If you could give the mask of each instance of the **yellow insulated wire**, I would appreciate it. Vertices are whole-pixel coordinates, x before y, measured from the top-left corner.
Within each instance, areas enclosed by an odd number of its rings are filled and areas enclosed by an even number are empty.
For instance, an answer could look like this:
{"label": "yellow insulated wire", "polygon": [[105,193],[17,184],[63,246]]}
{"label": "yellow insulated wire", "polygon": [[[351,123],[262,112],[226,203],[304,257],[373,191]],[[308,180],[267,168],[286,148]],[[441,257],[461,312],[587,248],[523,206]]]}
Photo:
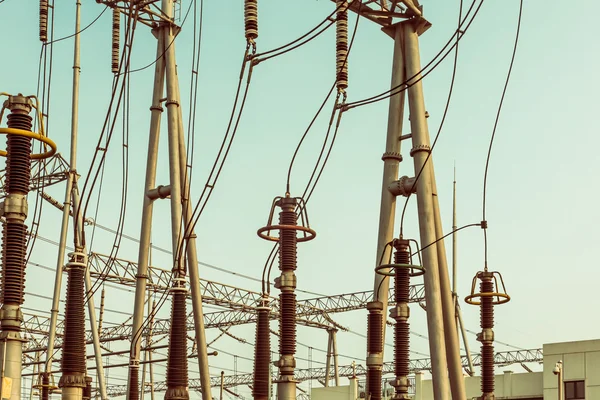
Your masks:
{"label": "yellow insulated wire", "polygon": [[348,85],[348,62],[347,58],[348,54],[348,4],[347,0],[337,0],[336,4],[337,6],[336,31],[336,76],[338,92],[344,92]]}
{"label": "yellow insulated wire", "polygon": [[47,42],[47,33],[48,11],[48,0],[40,0],[39,11],[39,37],[41,42]]}
{"label": "yellow insulated wire", "polygon": [[119,63],[120,41],[120,10],[116,6],[113,10],[112,27],[112,48],[111,67],[113,73],[118,73],[119,69]]}

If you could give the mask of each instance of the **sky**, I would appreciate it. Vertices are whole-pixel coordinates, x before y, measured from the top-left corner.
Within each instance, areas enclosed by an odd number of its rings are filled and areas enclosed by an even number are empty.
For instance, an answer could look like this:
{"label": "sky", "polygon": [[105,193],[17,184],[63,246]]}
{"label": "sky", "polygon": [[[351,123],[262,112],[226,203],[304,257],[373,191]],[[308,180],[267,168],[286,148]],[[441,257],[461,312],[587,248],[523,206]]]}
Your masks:
{"label": "sky", "polygon": [[[597,306],[596,283],[600,277],[594,262],[600,213],[596,205],[598,165],[596,153],[599,143],[597,123],[600,53],[597,1],[583,0],[575,4],[525,0],[516,58],[492,148],[487,185],[488,259],[490,269],[501,271],[512,301],[496,309],[497,350],[540,348],[545,343],[598,338],[599,324],[589,313]],[[335,32],[331,28],[309,44],[256,66],[236,136],[214,191],[196,228],[199,260],[241,275],[200,267],[200,277],[260,292],[260,282],[240,276],[259,278],[271,245],[257,237],[256,230],[266,223],[273,197],[284,195],[288,167],[295,148],[333,82],[335,73]],[[373,289],[382,164],[389,102],[383,101],[345,112],[332,153],[307,208],[317,239],[298,245],[298,289],[327,296]],[[451,231],[453,173],[456,165],[458,226],[481,222],[483,178],[487,152],[515,40],[520,1],[486,1],[460,42],[456,77],[446,119],[433,153],[444,231]],[[195,115],[192,200],[199,198],[229,121],[245,44],[243,32],[243,1],[204,1],[198,91]],[[124,154],[128,157],[124,234],[139,237],[153,76],[152,67],[131,74],[127,130],[119,113],[102,178],[82,195],[91,197],[88,216],[115,230],[123,197]],[[98,169],[90,167],[108,108],[113,77],[110,69],[111,13],[93,1],[82,5],[82,27],[101,17],[81,34],[81,86],[79,110],[78,170],[81,187]],[[38,3],[33,1],[0,1],[1,62],[0,67],[0,92],[37,94],[41,44],[38,39]],[[393,42],[374,23],[350,17],[349,27],[357,32],[349,58],[348,101],[357,101],[389,89]],[[335,9],[333,1],[313,0],[301,2],[260,0],[258,52],[278,47],[309,31]],[[48,316],[56,263],[61,213],[49,204],[43,204],[39,235],[51,241],[37,240],[29,261],[47,267],[27,266],[26,305],[30,312]],[[73,38],[54,43],[51,78],[47,58],[46,79],[49,84],[48,133],[66,159],[70,150]],[[423,0],[424,12],[433,27],[420,37],[422,65],[434,57],[456,30],[460,3]],[[291,195],[300,196],[306,185],[324,139],[332,104],[330,100],[302,145],[291,174]],[[454,60],[450,55],[423,82],[430,134],[434,139],[447,102]],[[463,298],[469,293],[472,277],[483,268],[483,236],[480,228],[467,228],[458,234],[459,295]],[[185,128],[192,108],[189,98],[194,40],[200,30],[198,9],[186,18],[176,49]],[[334,315],[335,321],[351,330],[337,334],[340,364],[365,361],[366,310]],[[210,360],[212,374],[252,371],[253,347],[225,335],[213,344],[221,353]],[[299,368],[323,366],[328,339],[324,331],[298,327],[298,341],[313,347],[298,346],[298,363]],[[125,322],[133,307],[133,293],[106,285],[105,325]],[[146,26],[136,27],[130,67],[133,71],[155,61],[156,41]],[[411,340],[412,358],[429,353],[424,311],[413,305],[411,316]],[[54,39],[74,33],[75,1],[55,4]],[[153,244],[170,248],[169,205],[164,201],[156,203]],[[415,198],[410,199],[404,224],[405,237],[419,239]],[[90,250],[109,255],[115,242],[115,236],[97,229]],[[162,134],[157,183],[168,184],[166,134]],[[462,303],[465,326],[472,332],[479,331],[479,309]],[[137,261],[137,243],[123,238],[117,256]],[[400,175],[415,176],[408,147],[404,144]],[[253,343],[254,326],[236,326],[230,332]],[[125,368],[109,370],[109,383],[124,384]],[[154,251],[153,264],[168,270],[170,257]],[[47,188],[48,194],[63,202],[64,183]],[[399,229],[403,199],[399,199],[395,235]],[[472,351],[479,350],[474,334],[468,334]],[[197,377],[196,363],[190,363],[190,376]],[[239,387],[239,394],[248,397],[251,389]],[[182,22],[189,0],[182,0]],[[406,111],[403,133],[410,132]],[[158,315],[169,316],[168,303]],[[207,331],[209,342],[220,332]],[[391,360],[392,350],[386,345],[386,360]],[[316,297],[300,291],[299,298]],[[95,295],[96,306],[100,304],[100,290]],[[36,196],[29,195],[31,211]]]}

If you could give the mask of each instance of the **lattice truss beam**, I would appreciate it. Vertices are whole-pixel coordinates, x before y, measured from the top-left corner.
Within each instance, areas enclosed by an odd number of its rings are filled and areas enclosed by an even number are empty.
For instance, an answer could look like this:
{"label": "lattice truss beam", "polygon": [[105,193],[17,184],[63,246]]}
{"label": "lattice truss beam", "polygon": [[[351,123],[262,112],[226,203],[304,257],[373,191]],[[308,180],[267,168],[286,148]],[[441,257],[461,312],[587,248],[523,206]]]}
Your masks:
{"label": "lattice truss beam", "polygon": [[[232,286],[201,279],[201,290],[204,303],[228,308],[228,310],[204,314],[206,328],[222,328],[256,322],[256,307],[261,294]],[[301,300],[297,304],[297,324],[324,329],[346,330],[331,318],[328,314],[364,309],[372,297],[372,291],[360,292]],[[111,257],[97,253],[91,253],[89,257],[89,267],[92,278],[124,286],[135,287],[135,276],[137,272],[137,264],[128,260]],[[46,350],[49,325],[49,318],[25,313],[25,331],[36,336],[35,340],[31,340],[25,345],[24,354]],[[169,290],[170,271],[151,266],[148,273],[148,290],[162,292]],[[117,326],[103,327],[100,333],[101,343],[131,339],[132,327],[129,322]],[[152,327],[152,334],[156,336],[169,334],[170,322],[169,318],[156,318]],[[420,302],[424,300],[424,285],[411,286],[411,302]],[[62,321],[58,322],[55,349],[61,348],[64,329]],[[278,298],[273,297],[271,303],[271,319],[277,319],[279,314]],[[187,319],[187,330],[194,330],[193,318],[190,312]],[[92,339],[91,331],[87,331],[88,344]],[[390,304],[393,304],[393,293],[390,293]]]}
{"label": "lattice truss beam", "polygon": [[[64,181],[68,178],[70,167],[67,161],[64,159],[60,153],[55,153],[51,158],[41,160],[39,159],[35,159],[31,160],[31,177],[29,189],[31,191],[36,191]],[[5,182],[5,176],[6,170],[2,169],[0,172],[0,199],[4,198],[6,194],[4,190]]]}
{"label": "lattice truss beam", "polygon": [[[417,0],[347,0],[350,4],[349,9],[357,14],[374,22],[384,27],[387,27],[395,23],[397,19],[405,19],[414,15],[410,10],[416,10],[420,7]],[[331,1],[336,2],[336,0]]]}
{"label": "lattice truss beam", "polygon": [[[495,354],[495,364],[505,366],[513,364],[536,363],[543,363],[543,357],[542,349],[533,349],[529,350],[522,350],[499,352]],[[311,380],[324,380],[326,377],[326,370],[324,366],[318,368],[296,369],[295,380],[301,382]],[[231,387],[243,385],[252,385],[253,381],[253,373],[248,374],[228,375],[224,376],[224,387]],[[338,372],[340,377],[366,376],[366,369],[363,365],[357,364],[355,365],[347,365],[339,367]],[[410,369],[412,373],[420,371],[431,371],[431,360],[428,358],[410,360]],[[109,397],[114,397],[121,396],[126,394],[126,385],[116,385],[106,387]],[[386,362],[383,366],[383,374],[394,374],[394,366],[393,362]],[[197,391],[201,391],[200,382],[197,378],[190,380],[189,388]],[[166,391],[166,382],[155,382],[154,391]],[[215,387],[219,387],[221,383],[221,376],[211,378],[211,386]],[[481,358],[479,354],[473,356],[473,366],[481,366]],[[466,356],[462,356],[462,362],[463,368],[468,368],[468,362]],[[272,379],[276,380],[277,376],[273,375]],[[145,389],[149,392],[150,388]]]}

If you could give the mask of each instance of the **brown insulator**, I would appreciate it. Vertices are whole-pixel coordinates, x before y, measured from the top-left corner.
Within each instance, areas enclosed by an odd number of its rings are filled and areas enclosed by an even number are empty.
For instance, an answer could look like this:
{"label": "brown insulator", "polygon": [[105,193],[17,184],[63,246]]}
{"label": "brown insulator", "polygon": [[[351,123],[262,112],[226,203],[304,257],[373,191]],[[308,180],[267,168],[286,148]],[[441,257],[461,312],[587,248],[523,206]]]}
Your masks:
{"label": "brown insulator", "polygon": [[41,42],[47,42],[47,33],[48,11],[48,0],[40,0],[39,11],[39,37]]}
{"label": "brown insulator", "polygon": [[83,390],[82,399],[83,400],[90,400],[92,396],[91,397],[92,387],[92,377],[88,376],[85,377],[85,382],[86,384]]}
{"label": "brown insulator", "polygon": [[129,386],[128,391],[127,400],[139,400],[139,391],[140,387],[139,376],[139,367],[133,367],[129,368]]}
{"label": "brown insulator", "polygon": [[342,91],[348,87],[348,19],[348,4],[347,0],[336,0],[337,7],[336,30],[336,81],[338,90]]}
{"label": "brown insulator", "polygon": [[280,295],[280,337],[279,341],[280,347],[280,354],[285,355],[294,355],[296,350],[296,294],[293,292],[282,292]]}
{"label": "brown insulator", "polygon": [[49,374],[45,372],[43,373],[42,374],[42,381],[41,400],[49,400],[49,385],[50,383]]}
{"label": "brown insulator", "polygon": [[189,394],[187,390],[188,382],[187,343],[187,337],[186,320],[187,316],[186,307],[186,290],[174,290],[172,294],[171,325],[169,340],[169,345],[167,367],[167,391],[165,395],[165,399],[189,399]]}
{"label": "brown insulator", "polygon": [[112,23],[112,45],[111,68],[113,73],[119,73],[120,43],[120,11],[118,7],[113,8]]}
{"label": "brown insulator", "polygon": [[[480,317],[481,328],[494,328],[494,313],[493,304],[494,298],[490,296],[485,296],[481,298]],[[491,280],[485,280],[480,282],[480,289],[481,293],[492,293],[494,290],[494,284]]]}
{"label": "brown insulator", "polygon": [[395,368],[395,376],[407,376],[410,372],[409,365],[410,361],[409,356],[409,322],[399,321],[394,325],[394,336],[395,344],[394,348]]}
{"label": "brown insulator", "polygon": [[369,376],[368,383],[367,392],[370,396],[370,400],[381,400],[382,396],[382,370],[378,368],[369,368]]}
{"label": "brown insulator", "polygon": [[267,306],[263,305],[257,309],[257,317],[255,347],[254,372],[252,393],[255,400],[267,400],[269,392],[270,349],[269,310]]}
{"label": "brown insulator", "polygon": [[[31,139],[24,136],[16,135],[8,135],[7,140],[6,182],[6,192],[13,194],[25,194],[29,191],[31,160],[30,162],[31,144]],[[12,113],[8,115],[8,127],[22,130],[31,131],[32,125],[32,119],[29,115],[17,113]]]}
{"label": "brown insulator", "polygon": [[[26,246],[26,234],[27,226],[19,222],[11,222],[9,221],[4,223],[3,235],[4,239],[2,245],[2,275],[1,279],[2,285],[2,293],[1,300],[3,304],[23,304],[24,294]],[[20,331],[18,327],[10,325],[3,326],[3,330],[7,330]]]}
{"label": "brown insulator", "polygon": [[84,297],[84,268],[77,266],[69,268],[68,275],[65,311],[65,333],[63,346],[62,369],[63,375],[70,374],[86,374],[86,351],[85,320]]}
{"label": "brown insulator", "polygon": [[495,379],[494,374],[494,347],[491,343],[487,344],[484,343],[481,347],[481,376],[482,374],[481,387],[483,394],[494,392]]}
{"label": "brown insulator", "polygon": [[[280,240],[279,259],[279,266],[282,271],[294,271],[297,267],[297,231],[290,229],[282,229],[279,233]],[[288,225],[295,226],[297,222],[297,215],[295,211],[296,201],[282,204],[282,210],[279,215],[279,221],[280,225]]]}
{"label": "brown insulator", "polygon": [[[481,384],[481,389],[484,394],[494,392],[494,355],[493,338],[487,338],[486,333],[491,331],[494,325],[494,298],[491,296],[482,296],[480,308],[480,320],[483,331],[480,340],[482,341],[481,352],[481,373],[482,377]],[[482,275],[480,286],[480,293],[494,293],[494,284],[491,275]]]}
{"label": "brown insulator", "polygon": [[257,0],[245,0],[244,8],[245,30],[245,36],[248,41],[254,41],[258,36],[258,9]]}
{"label": "brown insulator", "polygon": [[371,309],[368,315],[367,340],[367,353],[381,353],[383,350],[383,315],[381,311],[376,309]]}

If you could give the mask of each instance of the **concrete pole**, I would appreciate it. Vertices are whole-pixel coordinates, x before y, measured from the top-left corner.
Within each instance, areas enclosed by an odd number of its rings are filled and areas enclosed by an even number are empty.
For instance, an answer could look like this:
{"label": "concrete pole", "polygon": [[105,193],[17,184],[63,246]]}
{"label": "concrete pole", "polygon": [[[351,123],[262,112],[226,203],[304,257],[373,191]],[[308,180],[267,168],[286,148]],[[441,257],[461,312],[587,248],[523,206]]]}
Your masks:
{"label": "concrete pole", "polygon": [[[425,111],[422,82],[418,81],[409,88],[408,92],[413,148],[411,152],[414,162],[414,171],[423,171],[417,189],[417,201],[421,244],[424,249],[422,253],[423,264],[426,271],[424,277],[427,312],[428,331],[432,370],[434,399],[439,400],[449,399],[449,391],[444,333],[444,322],[442,308],[437,249],[437,245],[429,245],[436,241],[435,220],[431,176],[431,164],[425,162],[430,151],[430,141]],[[415,80],[421,80],[421,70],[417,29],[421,20],[415,21],[411,20],[401,23],[404,32],[406,75],[410,77],[415,76]]]}
{"label": "concrete pole", "polygon": [[435,224],[436,238],[438,241],[436,245],[438,256],[440,288],[441,292],[442,308],[444,323],[444,330],[446,345],[446,351],[451,390],[453,399],[462,399],[466,398],[466,394],[462,369],[462,360],[460,354],[460,347],[456,319],[456,309],[448,274],[448,267],[444,240],[439,240],[444,236],[443,233],[437,188],[435,177],[433,160],[430,156],[428,163],[430,166],[433,208]]}
{"label": "concrete pole", "polygon": [[[187,262],[194,320],[195,335],[197,348],[197,357],[200,379],[202,388],[208,388],[208,390],[202,390],[202,396],[203,400],[212,400],[212,394],[210,390],[211,384],[208,360],[207,342],[205,332],[202,300],[196,242],[196,237],[195,232],[192,226],[192,209],[190,199],[190,179],[187,173],[187,154],[185,146],[183,120],[181,107],[178,107],[179,153],[182,194],[182,205],[184,221]],[[177,92],[177,100],[181,105],[181,98],[178,81],[174,84]],[[173,54],[175,54],[175,43],[172,42]]]}
{"label": "concrete pole", "polygon": [[163,110],[161,100],[164,91],[165,69],[165,62],[162,56],[164,52],[164,39],[161,32],[164,28],[160,28],[157,35],[157,48],[154,78],[153,95],[151,108],[151,118],[149,136],[148,149],[141,224],[140,240],[138,256],[138,269],[136,275],[136,285],[132,326],[132,339],[129,366],[127,394],[129,400],[138,400],[129,398],[131,391],[131,378],[138,375],[139,369],[140,352],[144,314],[144,305],[148,275],[149,252],[151,239],[151,232],[153,209],[153,201],[147,194],[150,190],[155,188],[160,129],[160,123]]}
{"label": "concrete pole", "polygon": [[335,387],[339,386],[339,373],[338,356],[337,347],[336,334],[336,330],[333,330],[332,337],[332,345],[334,364],[334,371]]}

